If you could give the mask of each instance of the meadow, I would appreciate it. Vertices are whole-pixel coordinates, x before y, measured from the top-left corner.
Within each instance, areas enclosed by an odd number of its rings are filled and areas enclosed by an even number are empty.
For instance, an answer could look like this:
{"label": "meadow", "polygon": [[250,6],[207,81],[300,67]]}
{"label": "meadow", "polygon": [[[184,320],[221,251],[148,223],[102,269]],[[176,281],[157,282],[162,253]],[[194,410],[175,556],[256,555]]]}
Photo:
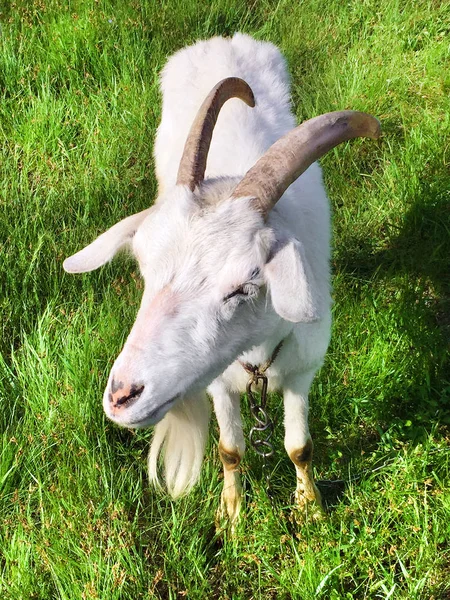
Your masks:
{"label": "meadow", "polygon": [[[137,0],[0,0],[0,594],[6,600],[243,599],[409,599],[443,600],[450,598],[450,170],[450,3],[433,0],[258,0],[216,0],[212,2]],[[65,275],[61,262],[119,220],[152,204],[157,192],[151,150],[162,107],[157,78],[168,56],[194,40],[243,31],[278,45],[286,57],[292,78],[292,102],[298,121],[332,110],[353,108],[379,117],[384,133],[379,141],[360,140],[340,146],[321,160],[333,210],[334,327],[329,353],[311,391],[311,429],[315,446],[315,474],[328,506],[326,519],[297,524],[291,515],[295,473],[283,449],[280,397],[270,396],[270,409],[276,421],[276,453],[270,464],[273,497],[268,496],[259,458],[250,448],[244,460],[245,515],[234,536],[213,526],[221,488],[221,466],[217,451],[218,431],[214,422],[201,482],[190,495],[176,502],[149,487],[145,461],[152,432],[120,429],[105,419],[100,402],[109,370],[133,323],[143,288],[135,263],[124,256],[90,275]]]}

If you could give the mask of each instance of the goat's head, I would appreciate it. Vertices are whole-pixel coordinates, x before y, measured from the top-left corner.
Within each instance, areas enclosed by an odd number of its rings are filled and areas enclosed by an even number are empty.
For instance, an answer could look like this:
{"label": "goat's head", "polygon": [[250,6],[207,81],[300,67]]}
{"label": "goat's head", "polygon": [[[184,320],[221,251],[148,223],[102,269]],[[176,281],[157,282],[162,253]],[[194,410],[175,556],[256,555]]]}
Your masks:
{"label": "goat's head", "polygon": [[362,136],[378,137],[379,125],[373,117],[352,111],[323,115],[302,124],[272,146],[241,181],[231,178],[203,181],[210,141],[220,107],[228,98],[239,97],[252,107],[254,103],[252,91],[243,80],[229,78],[216,86],[201,107],[190,132],[179,168],[177,185],[166,191],[155,206],[123,220],[104,233],[91,244],[65,261],[64,268],[69,272],[91,271],[109,261],[119,248],[127,244],[131,246],[145,281],[145,290],[136,321],[123,348],[112,369],[104,396],[104,408],[107,415],[117,423],[132,427],[143,427],[158,422],[181,396],[205,387],[244,351],[259,343],[284,323],[316,320],[321,316],[321,301],[301,244],[267,223],[268,214],[285,190],[313,161],[344,140]]}

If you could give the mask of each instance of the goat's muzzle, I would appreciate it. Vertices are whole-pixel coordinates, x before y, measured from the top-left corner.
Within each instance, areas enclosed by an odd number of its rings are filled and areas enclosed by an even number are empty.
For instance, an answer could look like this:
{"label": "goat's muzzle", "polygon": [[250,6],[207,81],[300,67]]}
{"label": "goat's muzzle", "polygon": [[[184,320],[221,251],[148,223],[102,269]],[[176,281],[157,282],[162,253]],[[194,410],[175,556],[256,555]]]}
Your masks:
{"label": "goat's muzzle", "polygon": [[145,387],[143,384],[125,384],[121,381],[113,378],[111,384],[108,399],[109,397],[111,415],[115,416],[119,412],[135,403],[140,397]]}

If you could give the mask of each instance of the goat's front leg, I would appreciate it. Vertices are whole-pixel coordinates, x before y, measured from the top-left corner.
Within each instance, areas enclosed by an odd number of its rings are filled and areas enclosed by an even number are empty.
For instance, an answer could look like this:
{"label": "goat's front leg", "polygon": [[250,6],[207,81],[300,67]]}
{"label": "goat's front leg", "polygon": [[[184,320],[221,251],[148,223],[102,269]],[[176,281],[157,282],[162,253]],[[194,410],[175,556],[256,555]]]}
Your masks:
{"label": "goat's front leg", "polygon": [[239,466],[245,450],[245,443],[243,434],[240,410],[240,394],[227,391],[224,385],[218,382],[214,382],[208,389],[213,398],[214,408],[220,430],[219,453],[224,470],[224,483],[220,507],[217,514],[218,522],[228,515],[232,530],[238,519],[242,500],[242,488],[240,479]]}
{"label": "goat's front leg", "polygon": [[295,498],[297,506],[302,512],[306,512],[316,518],[320,516],[323,512],[321,496],[313,480],[312,465],[313,445],[308,426],[308,393],[316,370],[290,376],[284,386],[284,406],[285,448],[296,469],[297,483]]}

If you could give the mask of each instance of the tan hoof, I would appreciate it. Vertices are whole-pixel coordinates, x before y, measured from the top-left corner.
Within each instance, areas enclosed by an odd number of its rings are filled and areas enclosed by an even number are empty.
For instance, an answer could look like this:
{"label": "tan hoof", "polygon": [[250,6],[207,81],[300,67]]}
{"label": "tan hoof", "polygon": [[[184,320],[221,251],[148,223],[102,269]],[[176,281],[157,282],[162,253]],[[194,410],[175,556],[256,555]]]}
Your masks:
{"label": "tan hoof", "polygon": [[292,511],[294,519],[297,523],[304,523],[308,521],[317,521],[323,519],[325,516],[325,512],[322,505],[315,500],[308,500],[304,497],[300,498],[301,497],[296,496],[296,503]]}
{"label": "tan hoof", "polygon": [[320,493],[314,482],[308,482],[308,486],[304,486],[302,482],[300,482],[295,493],[295,505],[293,509],[294,520],[298,523],[306,522],[308,520],[318,520],[325,517],[325,512]]}
{"label": "tan hoof", "polygon": [[222,492],[220,505],[216,513],[215,523],[217,530],[229,529],[231,533],[234,533],[240,518],[240,514],[242,502],[242,494],[240,482],[235,482],[235,485],[228,488],[224,488]]}

